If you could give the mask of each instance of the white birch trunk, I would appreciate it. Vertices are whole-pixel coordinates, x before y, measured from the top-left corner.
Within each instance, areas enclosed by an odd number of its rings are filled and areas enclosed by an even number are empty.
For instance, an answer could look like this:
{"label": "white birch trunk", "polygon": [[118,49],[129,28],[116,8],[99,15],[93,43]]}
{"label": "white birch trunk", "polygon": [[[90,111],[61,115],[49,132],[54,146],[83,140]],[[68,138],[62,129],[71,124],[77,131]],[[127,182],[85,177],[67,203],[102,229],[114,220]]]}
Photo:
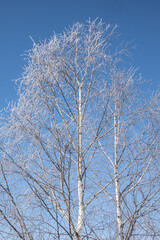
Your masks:
{"label": "white birch trunk", "polygon": [[115,164],[114,168],[115,180],[115,186],[116,200],[117,218],[118,232],[119,240],[124,240],[123,232],[123,228],[121,212],[121,208],[120,193],[119,179],[118,172],[118,162],[117,149],[118,143],[119,125],[119,121],[117,119],[117,115],[118,109],[117,104],[117,100],[115,100],[115,105],[114,122],[114,146]]}
{"label": "white birch trunk", "polygon": [[83,199],[84,195],[82,177],[82,96],[81,89],[82,87],[79,83],[79,101],[78,118],[78,196],[79,206],[78,221],[76,229],[77,235],[76,237],[75,235],[75,240],[80,240],[81,238],[83,228],[84,216],[84,204]]}

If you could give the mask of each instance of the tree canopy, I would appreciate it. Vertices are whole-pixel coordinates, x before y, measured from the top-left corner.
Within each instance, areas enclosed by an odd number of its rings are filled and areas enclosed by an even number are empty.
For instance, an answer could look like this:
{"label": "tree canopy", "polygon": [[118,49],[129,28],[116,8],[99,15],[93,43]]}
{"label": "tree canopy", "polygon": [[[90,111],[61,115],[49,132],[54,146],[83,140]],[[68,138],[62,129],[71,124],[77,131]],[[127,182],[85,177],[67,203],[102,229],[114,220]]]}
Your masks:
{"label": "tree canopy", "polygon": [[33,40],[33,49],[29,51],[26,57],[27,61],[22,77],[17,81],[18,91],[18,101],[8,106],[1,115],[0,133],[1,141],[0,152],[1,156],[0,195],[0,234],[3,239],[45,240],[54,239],[73,239],[77,240],[88,239],[106,240],[153,239],[158,239],[160,235],[159,215],[160,205],[159,167],[158,163],[159,155],[159,93],[145,94],[144,81],[135,69],[127,63],[128,45],[119,42],[117,26],[111,26],[97,20],[90,20],[85,23],[76,23],[61,34],[55,34],[49,40],[36,44]]}

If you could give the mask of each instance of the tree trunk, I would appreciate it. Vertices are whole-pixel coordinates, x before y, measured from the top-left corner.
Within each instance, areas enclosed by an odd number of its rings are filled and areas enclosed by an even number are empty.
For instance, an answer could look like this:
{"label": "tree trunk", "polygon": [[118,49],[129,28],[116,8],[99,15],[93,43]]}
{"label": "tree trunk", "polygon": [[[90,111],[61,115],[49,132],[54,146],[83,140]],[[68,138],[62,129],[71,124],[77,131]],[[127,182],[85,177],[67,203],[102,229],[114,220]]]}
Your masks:
{"label": "tree trunk", "polygon": [[[118,144],[119,130],[119,120],[117,119],[118,111],[117,100],[115,100],[115,105],[114,122],[114,146],[115,164],[114,168],[115,180],[115,186],[116,200],[117,218],[118,232],[119,240],[124,240],[123,232],[123,228],[121,212],[121,208],[120,193],[119,179],[118,172],[118,163],[117,148]],[[119,119],[119,116],[118,117]]]}
{"label": "tree trunk", "polygon": [[81,238],[83,226],[84,218],[84,206],[83,197],[84,193],[83,189],[82,174],[82,96],[81,89],[82,87],[79,83],[79,101],[78,118],[78,194],[79,206],[78,221],[76,229],[77,235],[76,237],[75,235],[75,240],[80,240]]}

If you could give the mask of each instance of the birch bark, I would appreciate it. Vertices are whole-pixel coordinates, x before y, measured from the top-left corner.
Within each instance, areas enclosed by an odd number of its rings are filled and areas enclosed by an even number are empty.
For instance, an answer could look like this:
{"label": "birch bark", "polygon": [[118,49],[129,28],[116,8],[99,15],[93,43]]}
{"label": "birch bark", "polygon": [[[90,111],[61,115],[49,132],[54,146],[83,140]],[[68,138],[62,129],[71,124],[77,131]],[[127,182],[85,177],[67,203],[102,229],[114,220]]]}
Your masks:
{"label": "birch bark", "polygon": [[84,195],[83,187],[82,176],[82,84],[79,83],[79,100],[78,117],[78,196],[79,206],[78,221],[76,229],[77,234],[75,237],[76,240],[80,240],[81,238],[83,226],[84,218],[84,203],[83,199]]}
{"label": "birch bark", "polygon": [[117,146],[118,148],[119,126],[119,119],[118,106],[116,96],[117,94],[115,90],[115,104],[114,121],[114,148],[115,164],[114,168],[115,180],[115,186],[116,200],[117,218],[118,232],[119,240],[124,240],[123,231],[122,216],[121,209],[120,192],[119,180],[118,167],[118,151]]}

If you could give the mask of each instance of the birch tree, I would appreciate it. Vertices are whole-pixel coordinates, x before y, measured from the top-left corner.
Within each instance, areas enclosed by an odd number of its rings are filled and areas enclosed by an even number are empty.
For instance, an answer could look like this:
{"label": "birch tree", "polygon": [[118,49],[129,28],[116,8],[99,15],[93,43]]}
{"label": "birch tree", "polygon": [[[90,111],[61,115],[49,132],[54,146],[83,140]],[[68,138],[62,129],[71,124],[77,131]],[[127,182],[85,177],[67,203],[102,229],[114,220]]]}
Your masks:
{"label": "birch tree", "polygon": [[[158,216],[159,185],[158,187],[159,173],[157,169],[159,124],[158,120],[159,108],[156,109],[158,102],[158,95],[152,97],[149,101],[139,98],[138,92],[141,81],[137,76],[135,69],[124,70],[122,59],[128,54],[127,47],[122,44],[117,44],[116,26],[112,27],[101,22],[89,20],[86,24],[77,23],[60,35],[55,35],[48,41],[37,44],[33,41],[33,49],[28,52],[26,66],[21,79],[17,81],[18,91],[18,101],[10,105],[1,118],[1,173],[0,192],[1,196],[0,209],[0,215],[1,235],[3,239],[73,239],[77,240],[86,239],[138,239],[137,234],[147,234],[147,218],[151,220],[150,214],[154,212],[157,220]],[[159,231],[154,228],[155,238]],[[151,221],[150,226],[154,226],[155,221]]]}
{"label": "birch tree", "polygon": [[[159,110],[158,95],[155,95],[150,102],[146,101],[140,89],[143,85],[141,77],[136,76],[136,71],[131,68],[128,70],[119,70],[114,67],[111,69],[110,80],[110,92],[111,96],[108,105],[110,120],[105,126],[104,131],[110,133],[105,135],[98,141],[106,162],[105,164],[109,182],[113,185],[109,189],[105,189],[106,196],[112,199],[113,209],[115,205],[115,219],[117,223],[117,238],[121,240],[128,239],[150,239],[155,236],[157,240],[159,236],[159,230],[157,230],[157,236],[149,227],[149,225],[145,226],[148,217],[153,214],[155,217],[155,223],[159,222],[159,193],[160,189],[159,180],[159,170],[158,166],[159,150]],[[108,92],[108,86],[106,90]]]}

